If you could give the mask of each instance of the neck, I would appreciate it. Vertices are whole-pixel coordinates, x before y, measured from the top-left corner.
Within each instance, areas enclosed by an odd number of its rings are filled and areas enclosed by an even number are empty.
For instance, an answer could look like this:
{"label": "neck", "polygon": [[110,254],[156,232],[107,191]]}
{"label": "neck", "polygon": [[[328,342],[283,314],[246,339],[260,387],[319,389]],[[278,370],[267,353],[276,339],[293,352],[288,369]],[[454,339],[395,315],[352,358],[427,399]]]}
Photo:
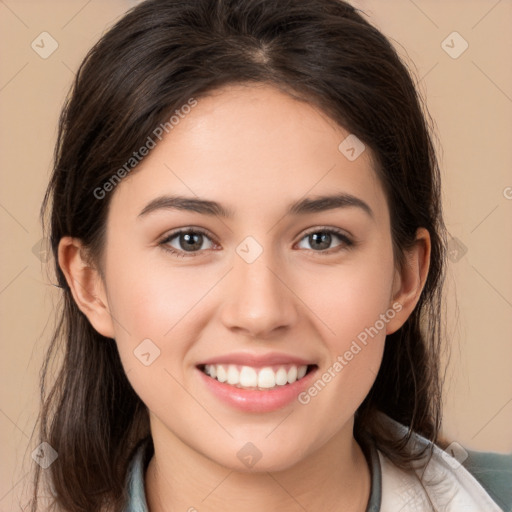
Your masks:
{"label": "neck", "polygon": [[333,437],[318,450],[291,467],[280,471],[241,472],[221,465],[197,452],[174,437],[153,437],[156,452],[149,464],[145,478],[147,500],[150,512],[173,512],[177,511],[200,512],[220,511],[229,512],[242,510],[249,512],[265,510],[269,512],[295,511],[350,512],[365,512],[370,493],[371,479],[369,468],[361,448],[354,438],[351,429],[346,429]]}

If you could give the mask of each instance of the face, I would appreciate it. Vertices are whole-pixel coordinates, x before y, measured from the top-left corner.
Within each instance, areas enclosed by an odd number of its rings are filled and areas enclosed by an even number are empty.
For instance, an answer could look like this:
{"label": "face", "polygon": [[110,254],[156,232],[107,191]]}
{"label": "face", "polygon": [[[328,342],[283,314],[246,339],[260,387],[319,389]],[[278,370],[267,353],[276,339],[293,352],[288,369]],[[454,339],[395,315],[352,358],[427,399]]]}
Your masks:
{"label": "face", "polygon": [[[106,297],[113,320],[114,337],[129,380],[150,411],[153,437],[178,443],[194,453],[231,468],[244,469],[244,456],[260,456],[258,470],[282,470],[321,449],[329,441],[352,431],[354,413],[371,388],[381,363],[386,333],[392,332],[398,309],[393,307],[394,267],[388,206],[367,147],[355,160],[350,149],[339,150],[340,143],[350,134],[309,104],[298,101],[267,85],[226,87],[200,99],[132,173],[122,180],[113,193],[108,217],[104,268]],[[152,202],[165,196],[181,196],[196,201],[216,202],[220,209],[188,203]],[[353,196],[351,201],[310,203],[321,196]]]}

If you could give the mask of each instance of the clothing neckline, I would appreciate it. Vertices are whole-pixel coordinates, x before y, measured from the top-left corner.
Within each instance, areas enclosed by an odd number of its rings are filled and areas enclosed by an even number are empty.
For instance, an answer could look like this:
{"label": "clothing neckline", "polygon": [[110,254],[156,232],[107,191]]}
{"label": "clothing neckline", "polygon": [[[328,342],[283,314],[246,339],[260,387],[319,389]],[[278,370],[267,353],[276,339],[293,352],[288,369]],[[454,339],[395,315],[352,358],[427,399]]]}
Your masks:
{"label": "clothing neckline", "polygon": [[[151,438],[146,438],[137,449],[133,457],[128,470],[127,488],[128,498],[128,505],[125,512],[148,512],[148,508],[145,490],[145,474],[151,458],[154,452]],[[364,512],[380,512],[381,506],[382,480],[380,459],[373,438],[368,434],[364,433],[357,441],[363,452],[370,470],[370,494],[367,506]]]}
{"label": "clothing neckline", "polygon": [[367,506],[365,512],[379,512],[381,508],[382,484],[382,477],[380,460],[376,446],[373,437],[367,433],[363,433],[360,440],[357,440],[365,456],[370,472],[370,494]]}

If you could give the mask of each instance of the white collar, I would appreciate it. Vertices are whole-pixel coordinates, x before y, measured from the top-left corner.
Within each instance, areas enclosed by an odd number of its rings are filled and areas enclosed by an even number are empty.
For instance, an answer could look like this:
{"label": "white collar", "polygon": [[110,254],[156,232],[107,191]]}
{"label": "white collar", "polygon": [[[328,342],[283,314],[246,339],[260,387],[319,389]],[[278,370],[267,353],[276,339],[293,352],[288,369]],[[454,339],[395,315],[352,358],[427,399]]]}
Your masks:
{"label": "white collar", "polygon": [[[426,446],[433,447],[432,457],[426,467],[418,466],[412,473],[399,469],[378,450],[381,468],[381,483],[382,487],[380,512],[424,512],[432,510],[425,489],[437,512],[503,512],[469,471],[453,457],[422,436],[413,432],[409,442],[412,447],[419,448]],[[409,430],[405,426],[386,416],[387,420],[391,422],[390,426],[403,436]],[[423,473],[422,480],[425,491],[419,480]]]}

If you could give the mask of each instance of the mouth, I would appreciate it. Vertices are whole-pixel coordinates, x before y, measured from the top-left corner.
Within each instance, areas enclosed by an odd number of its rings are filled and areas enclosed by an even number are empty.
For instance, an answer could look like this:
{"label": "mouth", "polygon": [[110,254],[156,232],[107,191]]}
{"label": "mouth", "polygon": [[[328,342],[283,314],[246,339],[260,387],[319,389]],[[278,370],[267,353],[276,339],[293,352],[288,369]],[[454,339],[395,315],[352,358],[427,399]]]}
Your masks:
{"label": "mouth", "polygon": [[259,367],[229,364],[203,364],[196,367],[210,378],[224,384],[240,389],[263,391],[286,387],[291,385],[301,380],[317,368],[316,364],[305,365],[285,364]]}

